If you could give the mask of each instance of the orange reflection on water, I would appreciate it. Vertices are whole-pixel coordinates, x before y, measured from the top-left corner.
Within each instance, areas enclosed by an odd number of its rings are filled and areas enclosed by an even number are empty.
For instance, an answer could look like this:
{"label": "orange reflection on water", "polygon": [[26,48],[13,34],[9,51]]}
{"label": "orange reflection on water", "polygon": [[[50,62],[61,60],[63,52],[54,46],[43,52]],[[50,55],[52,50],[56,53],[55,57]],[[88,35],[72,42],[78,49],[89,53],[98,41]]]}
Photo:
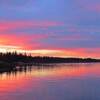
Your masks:
{"label": "orange reflection on water", "polygon": [[[15,74],[9,74],[11,75],[4,74],[0,75],[0,93],[1,91],[4,92],[11,92],[15,90],[16,91],[22,88],[23,90],[21,91],[24,91],[25,88],[28,88],[28,84],[30,80],[29,76],[28,75],[27,73],[27,78],[25,72],[20,72],[22,73],[17,72],[16,76]],[[35,85],[37,84],[32,84]]]}
{"label": "orange reflection on water", "polygon": [[86,77],[84,78],[89,77],[100,77],[100,64],[58,64],[60,65],[56,65],[53,67],[45,67],[39,68],[33,67],[31,71],[11,73],[12,74],[7,74],[5,73],[0,75],[0,93],[3,92],[8,91],[10,92],[15,90],[16,91],[18,90],[23,91],[27,90],[28,92],[28,89],[30,86],[31,83],[33,87],[36,87],[38,85],[43,85],[39,83],[42,81],[40,80],[49,79],[56,79],[60,80],[62,78],[73,78]]}
{"label": "orange reflection on water", "polygon": [[38,69],[39,70],[36,69],[32,70],[31,75],[37,77],[59,77],[57,78],[64,77],[78,77],[86,75],[84,76],[88,75],[87,76],[91,74],[96,75],[100,75],[99,72],[100,74],[100,66],[99,68],[100,64],[66,64],[68,65],[64,64],[61,64],[58,66],[50,68],[46,68]]}

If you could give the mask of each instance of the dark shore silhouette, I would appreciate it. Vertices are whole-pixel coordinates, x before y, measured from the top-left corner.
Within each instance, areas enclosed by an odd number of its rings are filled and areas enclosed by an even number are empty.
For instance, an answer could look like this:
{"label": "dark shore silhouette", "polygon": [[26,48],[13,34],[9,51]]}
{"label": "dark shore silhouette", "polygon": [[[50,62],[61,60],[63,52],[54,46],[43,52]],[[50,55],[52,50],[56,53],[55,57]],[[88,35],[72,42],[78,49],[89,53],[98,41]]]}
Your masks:
{"label": "dark shore silhouette", "polygon": [[27,53],[23,54],[20,53],[19,55],[17,52],[13,52],[13,53],[8,52],[6,53],[0,53],[0,62],[9,63],[78,63],[93,62],[100,62],[100,59],[86,58],[67,58],[53,57],[49,57],[45,56],[41,57],[42,56],[36,56],[34,57],[30,55],[25,54]]}
{"label": "dark shore silhouette", "polygon": [[19,54],[16,52],[12,52],[14,53],[7,52],[9,53],[0,53],[0,72],[12,70],[13,69],[17,66],[28,66],[40,64],[44,64],[48,63],[46,64],[51,63],[93,63],[100,62],[100,59],[85,58],[67,58],[53,57],[44,57],[36,56],[38,57],[33,57],[30,55],[25,54],[27,53],[23,54]]}

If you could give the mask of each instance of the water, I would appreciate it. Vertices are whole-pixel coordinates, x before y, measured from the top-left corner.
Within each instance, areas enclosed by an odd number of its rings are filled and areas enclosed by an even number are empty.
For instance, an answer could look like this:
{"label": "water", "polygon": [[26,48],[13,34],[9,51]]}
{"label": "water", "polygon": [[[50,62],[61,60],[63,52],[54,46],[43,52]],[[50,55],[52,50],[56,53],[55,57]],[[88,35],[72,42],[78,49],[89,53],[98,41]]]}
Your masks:
{"label": "water", "polygon": [[0,73],[0,100],[100,100],[100,63],[92,63],[90,64],[56,64],[42,65],[38,65],[27,67],[17,67],[16,70],[11,71],[3,73]]}

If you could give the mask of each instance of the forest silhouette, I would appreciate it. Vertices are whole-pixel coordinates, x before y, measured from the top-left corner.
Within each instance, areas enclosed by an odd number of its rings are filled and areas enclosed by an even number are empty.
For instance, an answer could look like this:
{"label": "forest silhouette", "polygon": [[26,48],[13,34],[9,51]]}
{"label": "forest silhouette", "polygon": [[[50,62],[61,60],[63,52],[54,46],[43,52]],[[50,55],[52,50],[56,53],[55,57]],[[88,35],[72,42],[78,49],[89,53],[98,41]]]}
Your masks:
{"label": "forest silhouette", "polygon": [[78,63],[93,62],[100,62],[100,59],[86,58],[68,58],[54,57],[42,56],[44,57],[40,56],[31,56],[31,54],[29,55],[28,56],[25,52],[24,54],[15,52],[10,53],[12,52],[8,52],[6,53],[0,53],[0,62],[11,63],[20,63],[18,62],[22,63],[20,62],[25,63]]}

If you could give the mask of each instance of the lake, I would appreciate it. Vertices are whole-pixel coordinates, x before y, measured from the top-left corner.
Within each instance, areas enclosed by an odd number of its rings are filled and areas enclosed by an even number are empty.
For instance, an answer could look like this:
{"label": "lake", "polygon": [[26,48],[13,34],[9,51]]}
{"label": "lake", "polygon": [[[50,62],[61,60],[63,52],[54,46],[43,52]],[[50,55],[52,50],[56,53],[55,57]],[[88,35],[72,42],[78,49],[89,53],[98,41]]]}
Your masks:
{"label": "lake", "polygon": [[77,63],[73,64],[69,63],[67,64],[41,64],[43,65],[38,64],[33,66],[28,66],[24,67],[17,66],[16,69],[11,71],[0,73],[0,100],[100,100],[100,63],[84,63],[86,64],[81,63]]}

